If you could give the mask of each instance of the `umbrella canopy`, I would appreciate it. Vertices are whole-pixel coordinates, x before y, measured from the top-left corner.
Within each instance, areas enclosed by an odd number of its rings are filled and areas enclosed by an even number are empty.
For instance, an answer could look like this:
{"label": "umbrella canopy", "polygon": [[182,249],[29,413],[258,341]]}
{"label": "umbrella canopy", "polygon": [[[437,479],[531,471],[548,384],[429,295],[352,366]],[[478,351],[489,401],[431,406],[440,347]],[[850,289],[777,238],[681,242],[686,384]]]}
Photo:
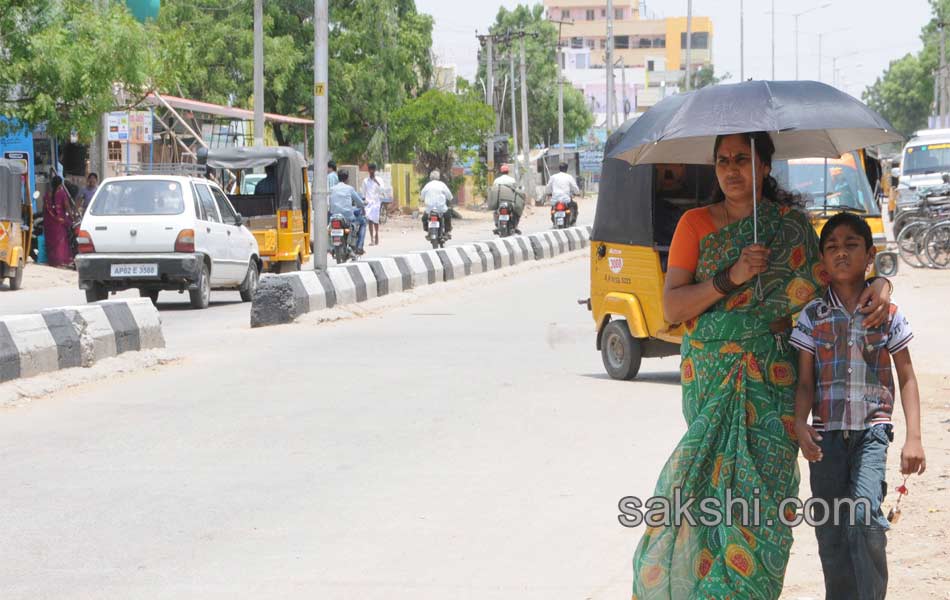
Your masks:
{"label": "umbrella canopy", "polygon": [[812,81],[750,81],[736,84],[715,85],[663,99],[628,127],[606,157],[622,159],[632,164],[665,163],[712,164],[716,136],[757,131],[770,132],[776,148],[774,159],[817,157],[837,158],[849,151],[869,146],[903,141],[903,137],[880,115],[853,97],[823,83]]}

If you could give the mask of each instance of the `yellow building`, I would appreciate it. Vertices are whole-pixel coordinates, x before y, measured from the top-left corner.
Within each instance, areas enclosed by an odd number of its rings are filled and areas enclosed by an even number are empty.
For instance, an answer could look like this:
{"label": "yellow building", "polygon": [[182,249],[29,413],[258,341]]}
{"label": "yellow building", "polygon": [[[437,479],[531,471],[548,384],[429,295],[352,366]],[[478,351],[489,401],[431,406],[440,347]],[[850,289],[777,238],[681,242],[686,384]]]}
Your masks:
{"label": "yellow building", "polygon": [[[630,0],[617,0],[613,5],[614,61],[622,61],[626,67],[639,67],[645,69],[648,82],[652,72],[686,72],[686,17],[675,17],[659,19],[641,19],[637,2]],[[561,40],[565,47],[577,50],[588,49],[590,53],[588,68],[604,68],[607,34],[607,8],[605,0],[544,0],[547,19],[574,23],[561,25]],[[712,63],[712,45],[713,27],[710,17],[694,16],[692,20],[692,35],[691,62],[694,70]],[[654,80],[672,82],[670,77],[655,77]]]}

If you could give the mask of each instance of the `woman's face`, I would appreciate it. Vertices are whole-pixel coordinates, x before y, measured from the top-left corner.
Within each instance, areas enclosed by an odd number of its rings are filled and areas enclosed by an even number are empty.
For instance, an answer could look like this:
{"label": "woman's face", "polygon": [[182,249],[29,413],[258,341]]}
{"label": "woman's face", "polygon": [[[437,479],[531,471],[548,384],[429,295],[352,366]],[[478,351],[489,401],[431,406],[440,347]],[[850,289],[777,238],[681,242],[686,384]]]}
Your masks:
{"label": "woman's face", "polygon": [[[751,203],[753,194],[752,153],[749,141],[743,135],[731,135],[722,139],[716,154],[716,173],[719,184],[725,196],[730,200]],[[761,198],[762,183],[770,171],[770,167],[765,165],[757,155],[756,160],[756,183],[758,195]]]}

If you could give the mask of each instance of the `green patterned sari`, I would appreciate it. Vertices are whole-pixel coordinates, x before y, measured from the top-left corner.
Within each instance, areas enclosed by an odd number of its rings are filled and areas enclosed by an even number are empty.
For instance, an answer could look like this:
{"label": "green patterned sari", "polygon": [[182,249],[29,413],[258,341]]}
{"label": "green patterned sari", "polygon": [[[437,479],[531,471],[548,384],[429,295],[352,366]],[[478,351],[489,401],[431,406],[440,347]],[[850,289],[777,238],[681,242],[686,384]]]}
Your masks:
{"label": "green patterned sari", "polygon": [[[780,500],[798,493],[797,443],[793,436],[794,392],[797,377],[795,353],[787,345],[787,332],[775,337],[769,327],[772,321],[795,314],[822,289],[816,236],[805,214],[766,200],[758,207],[760,242],[771,248],[769,271],[761,276],[761,294],[756,294],[754,285],[744,286],[689,323],[682,345],[681,371],[683,412],[689,428],[662,470],[654,495],[671,499],[677,489],[683,498],[697,498],[690,511],[700,524],[699,500],[713,497],[725,508],[728,489],[732,498],[759,499],[760,525],[743,526],[736,509],[734,524],[647,527],[634,557],[633,600],[668,599],[774,599],[780,596],[793,532],[777,520]],[[751,216],[702,238],[696,282],[711,279],[718,271],[737,260],[743,247],[753,243],[753,224]]]}

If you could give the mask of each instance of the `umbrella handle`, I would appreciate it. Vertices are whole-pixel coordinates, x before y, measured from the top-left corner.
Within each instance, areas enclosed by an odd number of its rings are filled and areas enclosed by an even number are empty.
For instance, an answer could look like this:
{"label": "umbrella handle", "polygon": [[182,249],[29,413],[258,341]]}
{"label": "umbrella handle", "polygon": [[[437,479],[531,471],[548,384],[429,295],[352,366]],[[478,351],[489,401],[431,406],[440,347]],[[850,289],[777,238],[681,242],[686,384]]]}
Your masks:
{"label": "umbrella handle", "polygon": [[[757,207],[757,188],[756,163],[756,145],[754,135],[750,135],[752,169],[753,183],[753,209],[754,243],[758,245],[758,230]],[[754,292],[756,299],[761,301],[763,298],[763,292],[761,280],[761,275],[757,275]]]}

